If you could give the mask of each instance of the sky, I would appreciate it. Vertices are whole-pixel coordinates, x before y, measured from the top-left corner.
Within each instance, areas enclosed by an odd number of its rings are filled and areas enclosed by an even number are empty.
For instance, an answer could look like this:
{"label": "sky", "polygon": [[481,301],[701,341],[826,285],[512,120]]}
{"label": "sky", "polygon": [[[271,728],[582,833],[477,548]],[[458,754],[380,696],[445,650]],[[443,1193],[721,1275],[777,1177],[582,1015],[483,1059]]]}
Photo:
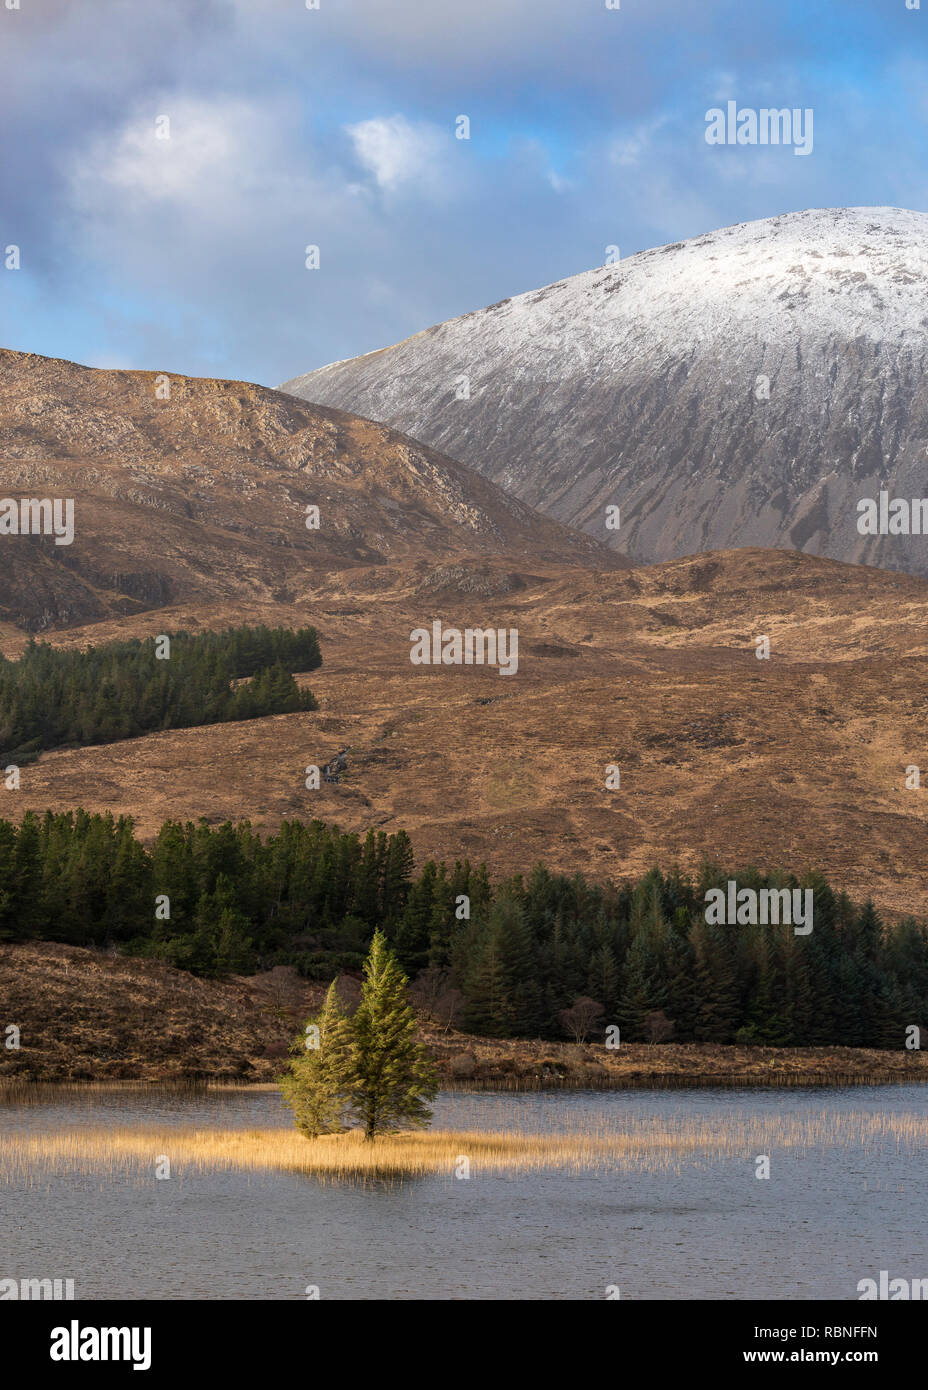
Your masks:
{"label": "sky", "polygon": [[[0,345],[89,364],[245,379],[272,385],[326,363],[383,347],[438,322],[599,265],[616,246],[622,256],[732,224],[812,207],[873,205],[928,209],[928,0],[771,0],[587,0],[309,0],[139,0],[0,0]],[[813,111],[813,150],[799,156],[791,146],[707,144],[707,112],[733,101],[738,109],[795,108]],[[318,268],[307,268],[307,247],[318,247]],[[456,138],[465,115],[470,138]]]}

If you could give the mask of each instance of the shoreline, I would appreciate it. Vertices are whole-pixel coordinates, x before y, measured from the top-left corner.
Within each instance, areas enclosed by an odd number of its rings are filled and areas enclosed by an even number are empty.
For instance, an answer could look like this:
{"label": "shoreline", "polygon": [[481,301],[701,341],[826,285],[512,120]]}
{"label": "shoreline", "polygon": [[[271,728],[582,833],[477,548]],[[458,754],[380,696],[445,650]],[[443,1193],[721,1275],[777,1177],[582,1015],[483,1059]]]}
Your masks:
{"label": "shoreline", "polygon": [[[603,1077],[475,1076],[465,1079],[439,1074],[439,1093],[505,1094],[697,1090],[820,1090],[927,1084],[928,1066],[870,1071],[827,1072],[792,1070],[771,1070],[763,1073],[725,1071],[636,1073]],[[213,1094],[276,1093],[280,1089],[274,1081],[232,1080],[191,1074],[131,1078],[95,1077],[57,1077],[39,1078],[8,1076],[0,1078],[0,1104],[52,1100],[57,1095],[72,1099],[97,1092],[113,1094],[178,1093],[192,1096]]]}
{"label": "shoreline", "polygon": [[[19,1048],[0,1047],[0,1099],[16,1087],[124,1085],[138,1087],[273,1086],[288,1062],[290,1045],[308,1014],[320,1005],[321,987],[281,968],[260,976],[212,980],[187,975],[165,964],[57,944],[36,942],[0,946],[0,985],[6,1020],[19,1026]],[[701,1042],[626,1043],[609,1050],[604,1041],[579,1043],[560,1039],[514,1039],[473,1035],[443,1026],[419,1013],[419,1033],[434,1058],[440,1087],[449,1091],[550,1092],[575,1090],[776,1089],[870,1086],[928,1081],[928,1051],[886,1050],[837,1046],[800,1048]]]}

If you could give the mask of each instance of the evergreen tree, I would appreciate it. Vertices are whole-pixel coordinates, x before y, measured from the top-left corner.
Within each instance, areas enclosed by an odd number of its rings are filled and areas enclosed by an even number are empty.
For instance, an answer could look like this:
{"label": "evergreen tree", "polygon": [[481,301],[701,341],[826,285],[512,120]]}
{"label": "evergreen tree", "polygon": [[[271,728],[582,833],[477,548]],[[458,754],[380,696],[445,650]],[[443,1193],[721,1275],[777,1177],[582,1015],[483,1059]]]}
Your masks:
{"label": "evergreen tree", "polygon": [[333,981],[329,987],[321,1011],[308,1020],[304,1033],[296,1038],[290,1049],[294,1056],[279,1082],[285,1103],[293,1113],[296,1127],[309,1138],[342,1131],[349,1098],[349,1024],[337,992],[337,982]]}
{"label": "evergreen tree", "polygon": [[657,934],[651,926],[642,925],[632,942],[625,960],[625,986],[620,1008],[622,1025],[626,1036],[640,1040],[644,1037],[643,1027],[645,1016],[666,1007],[668,993],[661,962]]}
{"label": "evergreen tree", "polygon": [[418,880],[411,886],[395,937],[394,949],[400,965],[411,977],[417,974],[428,965],[432,917],[437,879],[437,871],[435,863],[429,860],[424,866]]}
{"label": "evergreen tree", "polygon": [[312,670],[322,662],[314,629],[240,629],[194,635],[182,632],[172,636],[169,660],[158,659],[153,642],[134,639],[81,650],[58,649],[31,640],[17,663],[0,657],[0,763],[30,763],[45,749],[63,746],[108,743],[159,729],[179,728],[318,708],[312,693],[299,687],[292,672]]}
{"label": "evergreen tree", "polygon": [[405,1128],[426,1127],[432,1116],[427,1104],[437,1094],[437,1079],[434,1066],[424,1046],[419,1041],[415,1016],[406,998],[407,980],[388,947],[383,933],[378,930],[374,935],[365,965],[360,1003],[350,1025],[347,1065],[348,1104],[350,1113],[361,1123],[367,1140],[374,1140],[379,1133]]}
{"label": "evergreen tree", "polygon": [[[805,879],[815,894],[814,932],[797,938],[789,925],[707,925],[698,887],[674,871],[664,877],[654,869],[636,884],[603,885],[542,869],[492,886],[483,866],[427,864],[416,874],[408,836],[380,831],[361,839],[320,822],[284,821],[277,832],[262,838],[249,824],[165,823],[148,849],[137,838],[131,820],[79,811],[25,815],[18,825],[0,820],[0,941],[42,938],[90,947],[112,945],[205,975],[238,974],[283,963],[316,980],[359,968],[375,925],[393,936],[405,973],[440,969],[461,998],[461,1027],[503,1037],[558,1037],[558,1014],[580,996],[593,997],[633,1036],[641,1036],[644,1016],[664,1010],[681,1041],[746,1041],[799,1046],[902,1047],[907,1027],[928,1028],[928,927],[909,918],[886,928],[871,904],[856,905],[816,875]],[[738,879],[756,889],[797,886],[788,876],[747,873]],[[228,660],[264,660],[270,631],[259,645],[238,647]],[[34,644],[31,661],[44,681],[53,660]],[[705,868],[696,884],[718,887],[729,875]],[[456,900],[463,895],[470,899],[470,918],[455,916]],[[208,647],[209,662],[217,664],[219,647]]]}
{"label": "evergreen tree", "polygon": [[608,945],[603,944],[596,950],[591,959],[587,983],[588,996],[602,1002],[607,1020],[612,1020],[615,1014],[618,991],[618,973],[613,952]]}
{"label": "evergreen tree", "polygon": [[673,921],[667,926],[664,942],[664,957],[667,976],[667,1000],[664,1006],[668,1016],[674,1025],[674,1038],[679,1041],[690,1041],[694,1038],[696,1023],[696,1007],[694,993],[694,954],[687,930],[689,909],[682,905],[676,908]]}
{"label": "evergreen tree", "polygon": [[508,985],[501,931],[495,926],[477,922],[461,941],[460,964],[456,971],[464,980],[465,1003],[463,1023],[468,1030],[493,1036],[508,1036]]}
{"label": "evergreen tree", "polygon": [[692,932],[695,968],[696,1022],[696,1040],[725,1044],[731,1040],[738,1021],[738,992],[736,978],[728,943],[720,928],[698,921]]}

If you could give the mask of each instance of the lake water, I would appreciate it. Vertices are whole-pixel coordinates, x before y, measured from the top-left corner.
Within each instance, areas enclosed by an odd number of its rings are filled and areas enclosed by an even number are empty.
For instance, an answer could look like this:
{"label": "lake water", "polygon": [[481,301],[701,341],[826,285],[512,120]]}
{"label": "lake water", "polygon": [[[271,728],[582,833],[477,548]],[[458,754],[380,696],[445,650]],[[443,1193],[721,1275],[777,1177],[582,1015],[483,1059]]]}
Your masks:
{"label": "lake water", "polygon": [[[717,1133],[747,1123],[753,1138],[739,1153],[683,1155],[665,1166],[641,1164],[614,1171],[454,1175],[347,1185],[286,1173],[219,1171],[182,1173],[158,1182],[152,1174],[0,1171],[0,1278],[74,1278],[76,1298],[303,1299],[312,1284],[328,1299],[604,1299],[608,1286],[619,1286],[622,1299],[856,1299],[858,1281],[887,1269],[892,1277],[928,1278],[928,1171],[923,1133],[928,1090],[915,1086],[802,1091],[674,1091],[443,1094],[436,1103],[434,1125],[440,1128],[545,1131],[655,1129],[692,1124]],[[97,1091],[36,1104],[0,1105],[0,1135],[62,1132],[84,1127],[290,1127],[277,1093],[248,1091],[195,1095]],[[813,1120],[818,1138],[809,1148],[776,1147],[783,1126]],[[755,1157],[770,1152],[770,1180],[755,1177]],[[871,1122],[880,1115],[892,1121],[884,1135]]]}

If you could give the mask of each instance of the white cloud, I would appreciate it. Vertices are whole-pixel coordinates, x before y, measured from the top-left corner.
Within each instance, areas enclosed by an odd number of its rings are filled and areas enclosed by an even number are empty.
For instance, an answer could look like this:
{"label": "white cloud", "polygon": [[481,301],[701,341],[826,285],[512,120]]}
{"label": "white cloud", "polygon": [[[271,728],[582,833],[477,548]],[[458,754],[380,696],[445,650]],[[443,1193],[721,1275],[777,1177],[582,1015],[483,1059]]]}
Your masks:
{"label": "white cloud", "polygon": [[[257,186],[274,178],[275,118],[252,103],[223,100],[212,101],[176,97],[158,99],[147,112],[134,114],[124,126],[97,139],[86,156],[76,158],[70,182],[76,202],[92,209],[109,195],[117,194],[135,205],[154,203],[173,204],[178,209],[201,212],[215,209],[217,194],[224,204],[234,189],[244,202]],[[168,118],[170,138],[158,137],[158,120]]]}
{"label": "white cloud", "polygon": [[376,117],[350,125],[345,128],[353,143],[357,158],[373,177],[378,186],[386,192],[394,192],[404,185],[415,185],[418,191],[435,191],[442,183],[451,148],[452,133],[428,122],[412,123],[399,113],[388,117]]}

